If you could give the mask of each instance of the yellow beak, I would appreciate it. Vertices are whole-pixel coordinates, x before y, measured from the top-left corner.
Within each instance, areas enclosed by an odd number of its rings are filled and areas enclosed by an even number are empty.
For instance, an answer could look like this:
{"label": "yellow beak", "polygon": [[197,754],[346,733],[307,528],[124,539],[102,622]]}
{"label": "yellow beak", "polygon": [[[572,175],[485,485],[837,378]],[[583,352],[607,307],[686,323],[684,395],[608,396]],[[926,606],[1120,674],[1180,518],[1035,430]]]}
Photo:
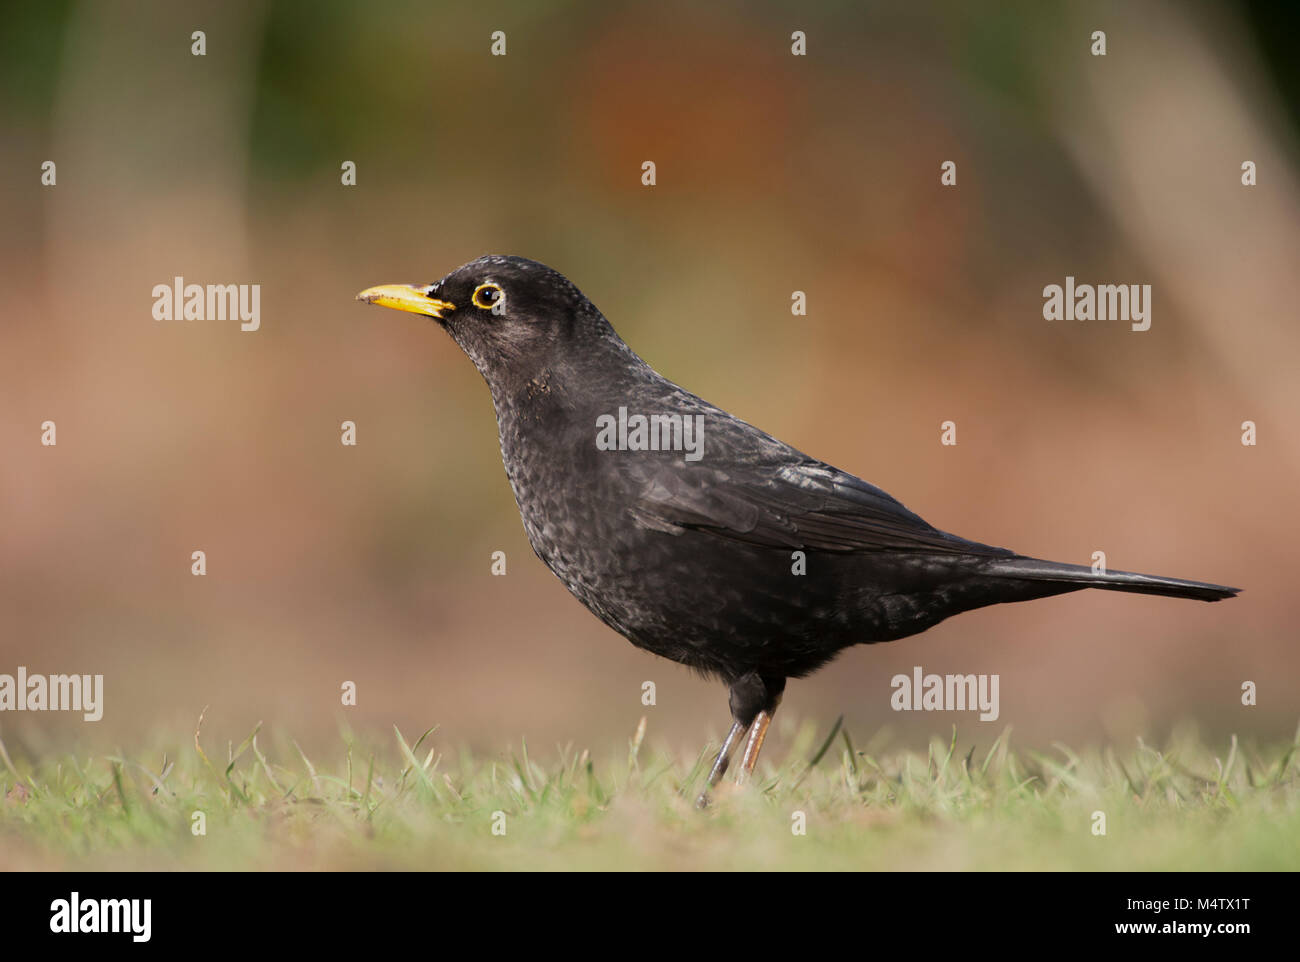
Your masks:
{"label": "yellow beak", "polygon": [[357,295],[357,299],[367,303],[428,316],[441,320],[443,311],[453,311],[457,308],[452,303],[430,297],[426,292],[429,288],[420,286],[396,284],[376,286],[363,291]]}

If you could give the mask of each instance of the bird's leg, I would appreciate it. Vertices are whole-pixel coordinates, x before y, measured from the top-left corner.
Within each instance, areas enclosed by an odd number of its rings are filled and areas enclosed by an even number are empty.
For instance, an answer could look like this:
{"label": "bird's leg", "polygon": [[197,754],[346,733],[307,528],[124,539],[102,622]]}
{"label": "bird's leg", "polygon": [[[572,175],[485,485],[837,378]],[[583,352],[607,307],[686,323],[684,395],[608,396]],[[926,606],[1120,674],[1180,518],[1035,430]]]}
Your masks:
{"label": "bird's leg", "polygon": [[741,768],[737,777],[737,783],[742,785],[753,772],[757,759],[778,703],[782,697],[778,694],[770,708],[761,709],[753,723],[742,759]]}
{"label": "bird's leg", "polygon": [[752,671],[730,683],[729,704],[734,722],[710,773],[707,786],[697,800],[697,806],[703,808],[708,804],[707,792],[726,772],[734,746],[747,730],[750,734],[743,757],[742,770],[736,781],[743,782],[752,772],[773,714],[781,699],[785,686],[785,677],[764,677]]}
{"label": "bird's leg", "polygon": [[715,785],[727,771],[731,756],[738,741],[747,729],[740,722],[734,722],[725,739],[716,758],[709,775],[707,783],[708,787]]}
{"label": "bird's leg", "polygon": [[708,792],[721,778],[726,772],[729,765],[730,759],[736,745],[745,732],[747,727],[736,720],[733,724],[722,745],[709,774],[705,788],[701,792],[696,801],[697,807],[702,808],[706,807],[708,803]]}

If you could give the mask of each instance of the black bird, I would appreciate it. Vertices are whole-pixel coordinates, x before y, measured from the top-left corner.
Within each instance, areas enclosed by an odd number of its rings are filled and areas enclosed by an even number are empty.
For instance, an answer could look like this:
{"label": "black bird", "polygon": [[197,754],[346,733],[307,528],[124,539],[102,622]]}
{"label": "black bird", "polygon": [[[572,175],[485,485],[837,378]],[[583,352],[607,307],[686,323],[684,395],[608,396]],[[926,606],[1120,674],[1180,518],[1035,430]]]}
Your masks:
{"label": "black bird", "polygon": [[478,367],[493,397],[504,464],[532,549],[589,610],[636,646],[721,679],[728,685],[733,724],[711,768],[709,787],[725,773],[735,745],[749,731],[739,779],[750,774],[788,678],[808,675],[851,645],[892,640],[916,634],[959,612],[994,604],[1040,598],[1090,587],[1212,601],[1234,596],[1238,588],[1045,561],[954,536],[933,527],[878,487],[802,453],[661,377],[623,342],[599,310],[564,275],[520,256],[484,256],[428,286],[388,285],[365,290],[359,300],[434,317]]}

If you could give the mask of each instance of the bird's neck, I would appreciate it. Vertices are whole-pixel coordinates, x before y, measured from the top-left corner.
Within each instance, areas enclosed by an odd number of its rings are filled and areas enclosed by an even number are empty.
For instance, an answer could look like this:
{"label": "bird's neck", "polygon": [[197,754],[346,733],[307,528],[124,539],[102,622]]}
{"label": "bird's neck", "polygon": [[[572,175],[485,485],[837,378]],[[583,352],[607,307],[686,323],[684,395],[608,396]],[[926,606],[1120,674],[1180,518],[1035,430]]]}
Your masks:
{"label": "bird's neck", "polygon": [[632,404],[649,383],[663,380],[617,337],[585,345],[582,351],[565,352],[562,362],[539,369],[530,376],[494,384],[489,380],[497,419],[502,456],[522,511],[526,506],[529,482],[554,474],[559,480],[567,469],[591,474],[600,416],[617,414],[620,407]]}
{"label": "bird's neck", "polygon": [[546,422],[552,433],[563,428],[564,422],[578,418],[583,424],[612,405],[626,402],[639,386],[659,377],[629,346],[611,332],[611,337],[594,338],[583,343],[581,350],[551,352],[550,361],[525,372],[515,368],[509,377],[497,378],[485,375],[500,423],[504,426],[507,420],[516,420],[522,425]]}

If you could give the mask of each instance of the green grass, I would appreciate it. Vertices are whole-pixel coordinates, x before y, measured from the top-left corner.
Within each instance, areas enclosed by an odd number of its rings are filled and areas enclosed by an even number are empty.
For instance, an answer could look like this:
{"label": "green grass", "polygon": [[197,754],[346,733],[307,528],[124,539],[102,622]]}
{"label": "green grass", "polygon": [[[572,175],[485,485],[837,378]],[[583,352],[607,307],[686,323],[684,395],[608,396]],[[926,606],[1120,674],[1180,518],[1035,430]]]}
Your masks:
{"label": "green grass", "polygon": [[[542,755],[524,746],[488,759],[453,750],[433,731],[411,737],[395,731],[370,749],[346,732],[330,758],[309,758],[289,739],[269,753],[256,732],[214,755],[200,740],[139,755],[13,759],[0,742],[0,867],[11,869],[371,869],[964,869],[1205,870],[1300,869],[1300,762],[1296,742],[1252,751],[1232,741],[1216,748],[1181,733],[1160,750],[1145,744],[1076,752],[1062,745],[1045,752],[1013,749],[1008,731],[983,750],[937,739],[926,754],[856,747],[843,729],[818,732],[807,723],[789,738],[769,739],[770,764],[745,788],[724,782],[705,813],[691,805],[708,760],[674,758],[645,744],[644,721],[622,756],[594,761],[588,752],[565,747]],[[1092,834],[1095,811],[1106,814],[1106,836]],[[206,835],[191,833],[196,810],[206,816]],[[795,812],[805,813],[806,835],[793,834]],[[505,835],[492,834],[495,812],[504,813]]]}

